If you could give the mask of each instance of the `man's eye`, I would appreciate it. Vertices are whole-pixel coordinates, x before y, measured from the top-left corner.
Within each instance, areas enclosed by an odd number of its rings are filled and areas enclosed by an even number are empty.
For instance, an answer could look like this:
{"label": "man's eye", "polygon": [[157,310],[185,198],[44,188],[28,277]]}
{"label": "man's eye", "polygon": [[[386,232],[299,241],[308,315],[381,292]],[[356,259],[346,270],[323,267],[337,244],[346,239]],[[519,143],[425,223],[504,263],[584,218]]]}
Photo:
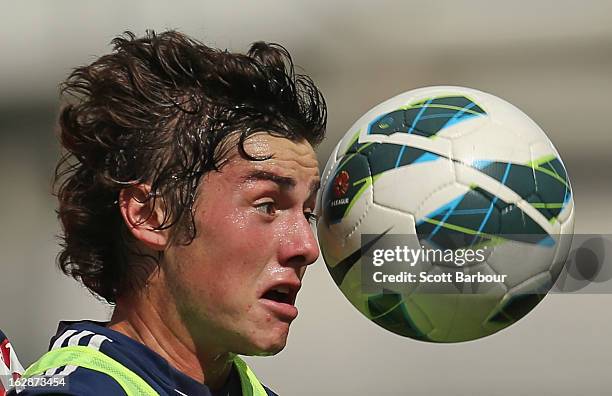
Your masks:
{"label": "man's eye", "polygon": [[276,207],[274,202],[264,202],[256,205],[256,210],[260,212],[269,216],[272,216],[276,214]]}
{"label": "man's eye", "polygon": [[318,215],[313,212],[305,212],[304,215],[310,224],[316,225],[318,221],[319,217]]}

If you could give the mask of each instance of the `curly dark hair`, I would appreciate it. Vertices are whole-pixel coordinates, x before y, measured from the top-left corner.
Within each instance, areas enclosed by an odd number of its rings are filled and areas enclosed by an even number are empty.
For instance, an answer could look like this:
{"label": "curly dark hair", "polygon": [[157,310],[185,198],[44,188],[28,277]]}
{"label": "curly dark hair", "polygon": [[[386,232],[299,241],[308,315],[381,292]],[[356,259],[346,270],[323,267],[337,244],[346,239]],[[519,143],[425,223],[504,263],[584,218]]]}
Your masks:
{"label": "curly dark hair", "polygon": [[120,190],[146,182],[151,187],[150,200],[160,196],[166,209],[165,218],[159,229],[174,227],[173,233],[185,223],[188,231],[180,243],[190,243],[195,235],[192,208],[201,177],[207,172],[219,170],[219,162],[227,152],[224,146],[230,136],[238,137],[237,149],[243,157],[258,161],[245,152],[243,144],[252,133],[264,131],[293,140],[305,139],[314,147],[324,138],[327,112],[323,96],[309,77],[296,73],[289,53],[281,45],[255,42],[246,55],[211,48],[176,31],[157,33],[148,30],[144,37],[137,38],[130,31],[112,40],[113,51],[88,65],[75,69],[62,86],[62,92],[72,100],[61,111],[59,121],[61,143],[65,151],[56,168],[55,181],[59,203],[58,216],[63,227],[61,251],[58,256],[58,265],[64,273],[80,281],[93,293],[113,304],[122,293],[140,286],[132,274],[133,261],[129,234],[117,206]]}

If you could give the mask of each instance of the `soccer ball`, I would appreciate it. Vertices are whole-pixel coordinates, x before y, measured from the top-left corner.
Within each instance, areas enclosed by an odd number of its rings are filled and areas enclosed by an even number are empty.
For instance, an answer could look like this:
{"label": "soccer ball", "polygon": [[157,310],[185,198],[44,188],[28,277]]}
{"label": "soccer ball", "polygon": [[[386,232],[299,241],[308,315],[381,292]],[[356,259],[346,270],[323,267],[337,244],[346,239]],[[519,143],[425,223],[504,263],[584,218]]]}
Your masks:
{"label": "soccer ball", "polygon": [[[322,187],[317,200],[317,210],[321,217],[317,229],[322,255],[334,281],[349,301],[371,321],[399,335],[430,342],[457,342],[477,339],[494,333],[516,322],[533,309],[550,290],[561,271],[570,246],[574,214],[573,196],[565,168],[558,153],[543,131],[524,113],[509,103],[493,95],[463,87],[442,86],[418,89],[401,94],[373,108],[355,123],[335,147],[322,175]],[[423,254],[411,262],[400,254],[408,248],[413,253],[433,251],[455,254],[455,262],[449,262],[440,256]],[[389,253],[386,264],[373,264],[376,248],[386,237],[388,249],[377,249]],[[456,258],[470,249],[480,251],[480,259],[458,265]],[[395,275],[378,284],[386,271],[398,271]]]}

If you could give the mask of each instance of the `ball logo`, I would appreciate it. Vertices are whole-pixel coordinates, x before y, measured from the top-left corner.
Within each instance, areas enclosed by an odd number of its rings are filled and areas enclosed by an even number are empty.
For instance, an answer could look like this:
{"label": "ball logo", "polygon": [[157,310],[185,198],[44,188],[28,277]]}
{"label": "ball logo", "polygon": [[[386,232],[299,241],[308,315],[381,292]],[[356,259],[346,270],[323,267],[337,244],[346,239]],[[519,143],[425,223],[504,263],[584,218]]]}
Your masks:
{"label": "ball logo", "polygon": [[349,175],[347,171],[341,171],[336,177],[334,181],[333,188],[334,194],[336,198],[340,198],[346,194],[349,188]]}

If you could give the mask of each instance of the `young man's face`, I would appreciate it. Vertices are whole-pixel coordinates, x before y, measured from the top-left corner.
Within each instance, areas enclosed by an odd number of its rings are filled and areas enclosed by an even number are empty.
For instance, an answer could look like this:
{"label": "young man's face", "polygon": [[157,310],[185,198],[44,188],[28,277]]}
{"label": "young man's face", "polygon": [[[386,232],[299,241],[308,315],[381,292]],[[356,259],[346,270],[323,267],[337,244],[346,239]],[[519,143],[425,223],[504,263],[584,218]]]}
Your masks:
{"label": "young man's face", "polygon": [[219,351],[246,354],[272,354],[281,350],[285,345],[290,323],[298,315],[294,304],[306,267],[317,259],[319,251],[309,219],[314,210],[316,193],[319,183],[318,161],[312,148],[307,141],[295,142],[260,132],[249,138],[245,144],[246,152],[256,157],[273,155],[271,159],[263,161],[250,161],[236,154],[217,172],[211,172],[203,177],[194,208],[194,215],[197,235],[190,245],[174,245],[165,252],[166,277],[183,322],[198,346]]}

